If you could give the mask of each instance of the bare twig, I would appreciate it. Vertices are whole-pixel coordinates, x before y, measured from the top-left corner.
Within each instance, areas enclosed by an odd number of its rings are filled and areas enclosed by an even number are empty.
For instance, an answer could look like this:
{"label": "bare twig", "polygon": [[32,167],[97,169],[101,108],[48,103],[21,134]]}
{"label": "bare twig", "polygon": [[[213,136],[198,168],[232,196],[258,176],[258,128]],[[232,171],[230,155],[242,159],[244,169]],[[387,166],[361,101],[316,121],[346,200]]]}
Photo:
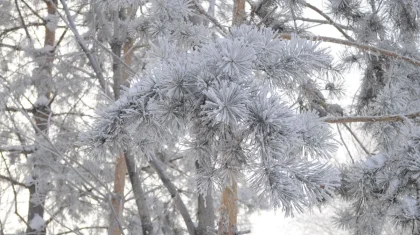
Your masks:
{"label": "bare twig", "polygon": [[[296,20],[298,20],[306,22],[322,24],[328,24],[332,25],[333,24],[329,21],[325,20],[314,19],[310,18],[299,17],[296,17]],[[334,22],[335,24],[336,25],[345,30],[351,30],[353,29],[348,26],[336,23],[336,22]]]}
{"label": "bare twig", "polygon": [[12,49],[17,51],[21,51],[22,49],[22,47],[16,45],[12,45],[3,43],[0,43],[0,47],[4,47]]}
{"label": "bare twig", "polygon": [[136,71],[131,68],[128,64],[117,55],[114,53],[99,41],[96,38],[92,37],[93,41],[96,43],[108,53],[112,55],[112,57],[116,58],[121,64],[123,64],[134,76],[136,73]]}
{"label": "bare twig", "polygon": [[21,22],[22,26],[25,31],[27,37],[31,42],[32,40],[32,39],[26,25],[21,12],[18,2],[18,0],[15,0],[15,5]]}
{"label": "bare twig", "polygon": [[207,13],[197,1],[198,0],[193,0],[193,4],[195,5],[199,12],[201,14],[205,16],[215,25],[223,32],[224,36],[228,34],[228,32],[214,17]]}
{"label": "bare twig", "polygon": [[[26,220],[21,216],[18,210],[18,208],[17,201],[18,203],[17,196],[17,192],[15,188],[14,184],[12,184],[12,188],[14,196],[14,212],[23,223],[27,226],[28,226],[28,224]],[[6,170],[9,176],[11,177],[11,173],[8,165],[7,164],[6,160],[3,154],[3,153],[0,152],[0,155],[3,161],[6,166]]]}
{"label": "bare twig", "polygon": [[340,139],[344,146],[347,152],[350,157],[351,160],[353,164],[355,163],[354,159],[346,143],[343,138],[341,131],[338,124],[336,124],[337,126],[337,130],[339,134]]}
{"label": "bare twig", "polygon": [[37,11],[32,8],[25,0],[21,0],[35,16],[37,16],[45,25],[46,21],[43,17],[39,15]]}
{"label": "bare twig", "polygon": [[93,227],[86,227],[76,228],[72,230],[65,232],[58,233],[55,235],[61,235],[73,233],[76,234],[80,231],[83,230],[90,230],[103,229],[107,229],[107,227],[105,226],[95,226]]}
{"label": "bare twig", "polygon": [[306,4],[304,5],[313,10],[319,14],[323,17],[328,21],[329,21],[331,25],[332,25],[348,40],[354,42],[355,40],[346,33],[340,26],[341,25],[336,24],[331,18],[318,8],[308,3],[304,3]]}
{"label": "bare twig", "polygon": [[[276,5],[264,18],[256,25],[258,26],[262,25],[275,11],[278,7]],[[295,21],[294,21],[295,23],[297,22]]]}
{"label": "bare twig", "polygon": [[65,17],[58,11],[57,12],[60,16],[65,22],[68,26],[75,36],[78,43],[88,58],[89,61],[91,66],[95,73],[99,81],[101,87],[105,93],[106,94],[111,97],[109,93],[106,85],[106,81],[104,77],[97,61],[95,57],[86,45],[84,41],[78,31],[70,13],[66,0],[60,0],[61,3],[65,12],[67,19],[67,21],[65,21]]}
{"label": "bare twig", "polygon": [[344,126],[350,133],[356,141],[367,155],[371,155],[373,154],[369,152],[357,136],[349,126],[345,123],[343,123]]}
{"label": "bare twig", "polygon": [[3,176],[5,175],[0,175],[0,179],[2,179],[10,182],[11,184],[20,186],[26,188],[28,188],[25,184],[20,182],[16,180],[11,178],[12,177]]}

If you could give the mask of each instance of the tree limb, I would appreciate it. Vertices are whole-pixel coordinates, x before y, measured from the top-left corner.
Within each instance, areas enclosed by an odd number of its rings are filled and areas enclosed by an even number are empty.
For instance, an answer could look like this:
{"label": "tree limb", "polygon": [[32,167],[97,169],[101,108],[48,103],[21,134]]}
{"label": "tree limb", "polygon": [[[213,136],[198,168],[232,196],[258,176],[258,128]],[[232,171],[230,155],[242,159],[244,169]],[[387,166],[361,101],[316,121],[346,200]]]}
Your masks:
{"label": "tree limb", "polygon": [[159,160],[154,156],[150,154],[149,159],[149,161],[151,165],[157,173],[162,182],[169,192],[171,196],[174,200],[175,204],[181,215],[182,216],[187,228],[190,235],[195,235],[196,233],[194,224],[188,211],[183,201],[180,196],[178,191],[175,186],[172,182],[167,176],[162,168]]}
{"label": "tree limb", "polygon": [[305,3],[305,6],[311,9],[319,14],[323,17],[341,33],[346,39],[350,41],[355,42],[355,40],[351,37],[337,24],[327,15],[322,11],[316,7],[308,3]]}
{"label": "tree limb", "polygon": [[86,55],[87,56],[91,66],[95,73],[99,81],[101,87],[105,93],[105,94],[110,95],[106,86],[106,81],[104,77],[97,61],[95,57],[89,49],[84,42],[84,41],[78,31],[74,22],[72,18],[67,4],[65,0],[60,0],[61,3],[65,12],[67,19],[67,21],[64,20],[65,17],[58,11],[57,12],[60,16],[65,22],[73,33],[75,35],[77,43],[79,44],[83,51]]}
{"label": "tree limb", "polygon": [[329,117],[321,118],[322,121],[329,123],[349,123],[360,122],[364,123],[379,122],[390,122],[403,121],[408,118],[409,119],[413,119],[419,117],[420,117],[420,112],[414,112],[416,113],[404,114],[395,115],[381,116],[358,116],[336,117]]}
{"label": "tree limb", "polygon": [[37,150],[37,146],[35,145],[20,145],[16,146],[0,146],[0,152],[18,152],[24,154],[30,154],[36,151]]}
{"label": "tree limb", "polygon": [[[310,18],[299,17],[296,17],[296,20],[298,20],[306,22],[322,24],[327,24],[331,25],[333,24],[329,21],[325,20],[314,19]],[[348,26],[344,25],[336,23],[336,22],[334,22],[335,24],[336,25],[345,30],[353,30]]]}
{"label": "tree limb", "polygon": [[200,14],[204,15],[206,17],[216,26],[226,35],[228,34],[228,32],[214,17],[207,13],[197,1],[198,0],[193,0],[192,2],[196,7]]}
{"label": "tree limb", "polygon": [[10,182],[11,184],[20,186],[26,188],[28,188],[25,184],[18,181],[14,179],[13,179],[10,177],[5,176],[0,174],[0,179],[2,179]]}
{"label": "tree limb", "polygon": [[[372,46],[359,43],[335,38],[322,36],[314,36],[298,35],[298,37],[313,41],[320,41],[349,46],[357,48],[363,51],[380,54],[381,55],[396,59],[400,59],[416,66],[420,66],[420,61],[416,60],[416,59],[401,55],[395,52],[382,49]],[[293,35],[289,34],[283,33],[285,34],[279,34],[279,37],[286,40],[291,40],[292,36]]]}

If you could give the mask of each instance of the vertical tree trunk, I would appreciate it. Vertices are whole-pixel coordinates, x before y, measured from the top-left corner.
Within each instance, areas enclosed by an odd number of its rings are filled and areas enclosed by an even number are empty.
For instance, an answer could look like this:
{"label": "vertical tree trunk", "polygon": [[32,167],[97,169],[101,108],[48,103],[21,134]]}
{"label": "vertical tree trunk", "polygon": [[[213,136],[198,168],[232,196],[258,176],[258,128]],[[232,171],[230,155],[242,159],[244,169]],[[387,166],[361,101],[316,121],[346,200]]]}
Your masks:
{"label": "vertical tree trunk", "polygon": [[111,201],[112,206],[110,214],[110,222],[108,230],[108,235],[119,235],[121,234],[122,216],[124,204],[124,191],[125,183],[126,165],[125,161],[124,154],[120,154],[117,159],[116,163],[114,177],[115,175],[114,182],[114,194]]}
{"label": "vertical tree trunk", "polygon": [[[110,218],[108,230],[108,235],[120,235],[122,231],[121,230],[124,201],[125,175],[127,171],[125,160],[124,153],[120,153],[116,161],[114,176],[114,189],[111,204]],[[120,87],[123,81],[122,74],[122,63],[120,62],[121,58],[122,46],[120,31],[120,13],[116,11],[113,12],[114,28],[114,34],[111,45],[111,49],[113,53],[113,62],[112,66],[113,72],[113,88],[114,96],[115,100],[119,99],[120,95]]]}
{"label": "vertical tree trunk", "polygon": [[[197,217],[198,220],[197,235],[207,235],[214,234],[213,231],[215,220],[214,206],[212,194],[212,187],[210,186],[207,190],[207,195],[203,195],[199,194],[198,196]],[[200,170],[200,165],[197,160],[196,163],[196,168],[199,173]]]}
{"label": "vertical tree trunk", "polygon": [[[40,132],[47,134],[49,129],[48,122],[51,112],[51,87],[44,85],[50,83],[49,79],[52,77],[52,70],[54,58],[54,53],[53,49],[55,42],[56,32],[55,27],[47,27],[46,24],[45,29],[44,49],[51,50],[46,53],[42,64],[38,64],[39,67],[35,76],[39,76],[39,79],[45,79],[45,81],[40,81],[41,86],[36,87],[38,94],[38,99],[34,106],[34,121],[36,125],[36,140],[41,141],[42,136]],[[44,210],[45,200],[47,192],[41,189],[37,183],[34,183],[29,188],[28,224],[26,232],[28,234],[46,234],[46,230],[45,226],[40,232],[30,227],[31,221],[36,217],[44,218]],[[47,1],[46,2],[48,14],[51,18],[56,15],[56,7],[58,3],[57,0]],[[36,182],[37,176],[33,173],[32,178]],[[35,164],[33,171],[36,172],[36,167],[41,167]]]}
{"label": "vertical tree trunk", "polygon": [[[212,192],[212,186],[207,191],[207,195],[198,194],[197,209],[197,219],[198,223],[197,230],[197,235],[203,235],[214,234],[212,230],[214,230],[215,220],[215,215],[213,199]],[[193,24],[198,25],[202,23],[206,26],[210,25],[208,20],[203,21],[197,17],[190,17],[189,21],[190,20]],[[214,16],[214,12],[215,0],[209,0],[209,7],[208,11],[210,15]],[[195,164],[197,172],[200,172],[201,167],[197,159]]]}
{"label": "vertical tree trunk", "polygon": [[[220,216],[219,227],[219,234],[224,235],[234,235],[237,231],[237,216],[238,212],[237,203],[237,180],[232,179],[227,186],[226,184],[224,190],[223,188],[222,196]],[[234,0],[233,13],[232,25],[239,25],[243,23],[246,18],[245,5],[245,0]]]}
{"label": "vertical tree trunk", "polygon": [[237,180],[232,180],[229,185],[226,185],[223,191],[222,195],[222,199],[221,203],[219,229],[219,234],[224,235],[235,235],[237,231],[237,216],[238,212],[237,203]]}
{"label": "vertical tree trunk", "polygon": [[136,204],[141,222],[142,229],[143,235],[151,235],[153,232],[153,228],[149,211],[148,212],[147,201],[141,182],[140,173],[136,171],[136,165],[134,157],[129,151],[125,151],[125,158],[128,171],[130,179],[132,185],[133,193],[135,197]]}
{"label": "vertical tree trunk", "polygon": [[242,24],[245,20],[246,19],[245,4],[246,1],[244,0],[234,0],[233,12],[233,16],[232,25],[238,25]]}
{"label": "vertical tree trunk", "polygon": [[195,227],[187,208],[184,203],[180,195],[179,194],[177,189],[170,179],[167,176],[162,168],[161,163],[159,160],[157,160],[155,156],[150,156],[149,160],[150,164],[156,172],[165,187],[166,187],[175,203],[175,205],[182,217],[184,221],[187,228],[189,234],[192,235],[197,235]]}

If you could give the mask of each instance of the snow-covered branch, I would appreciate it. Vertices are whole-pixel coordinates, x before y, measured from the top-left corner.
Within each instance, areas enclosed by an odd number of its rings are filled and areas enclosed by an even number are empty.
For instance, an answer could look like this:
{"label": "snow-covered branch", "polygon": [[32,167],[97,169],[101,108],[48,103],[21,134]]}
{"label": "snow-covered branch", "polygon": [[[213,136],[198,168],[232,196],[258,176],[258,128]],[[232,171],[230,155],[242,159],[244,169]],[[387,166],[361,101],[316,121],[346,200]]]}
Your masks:
{"label": "snow-covered branch", "polygon": [[420,112],[414,112],[416,113],[404,114],[397,115],[379,116],[357,116],[337,117],[327,117],[320,119],[323,121],[329,123],[345,123],[362,122],[366,123],[367,122],[389,122],[404,121],[408,118],[409,119],[413,119],[419,117],[420,117]]}
{"label": "snow-covered branch", "polygon": [[0,152],[18,152],[24,154],[30,154],[36,151],[37,150],[37,146],[35,145],[20,145],[16,146],[0,146]]}
{"label": "snow-covered branch", "polygon": [[318,8],[313,5],[309,4],[310,3],[305,3],[305,6],[313,10],[319,14],[327,20],[332,25],[348,40],[354,42],[355,40],[346,33],[340,26],[341,25],[336,24],[330,17]]}
{"label": "snow-covered branch", "polygon": [[[316,36],[298,35],[298,37],[313,41],[319,41],[328,42],[336,44],[340,44],[345,46],[349,46],[357,48],[363,51],[374,53],[385,56],[395,59],[400,59],[407,62],[417,66],[420,66],[420,61],[416,60],[417,59],[412,58],[399,54],[396,52],[391,51],[368,45],[356,42],[335,38],[323,36]],[[279,37],[286,40],[291,40],[293,36],[291,34],[283,33],[279,35]]]}
{"label": "snow-covered branch", "polygon": [[25,188],[28,188],[28,186],[23,183],[20,182],[16,180],[6,176],[0,174],[0,179],[8,181],[12,184],[14,185],[18,185]]}

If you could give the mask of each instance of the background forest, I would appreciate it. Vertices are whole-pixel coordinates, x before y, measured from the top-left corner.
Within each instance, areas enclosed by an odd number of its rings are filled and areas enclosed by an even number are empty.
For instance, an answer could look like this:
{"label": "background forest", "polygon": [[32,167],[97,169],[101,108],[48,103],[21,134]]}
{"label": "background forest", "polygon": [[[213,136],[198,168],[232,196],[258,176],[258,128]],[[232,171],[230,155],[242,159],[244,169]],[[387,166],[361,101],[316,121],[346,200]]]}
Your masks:
{"label": "background forest", "polygon": [[253,234],[252,225],[256,221],[254,212],[271,209],[286,217],[328,210],[328,214],[301,218],[300,226],[311,234],[338,234],[343,229],[349,234],[371,235],[384,234],[420,234],[420,48],[418,42],[420,30],[420,0],[167,0],[0,0],[0,234],[101,234],[228,235]]}

